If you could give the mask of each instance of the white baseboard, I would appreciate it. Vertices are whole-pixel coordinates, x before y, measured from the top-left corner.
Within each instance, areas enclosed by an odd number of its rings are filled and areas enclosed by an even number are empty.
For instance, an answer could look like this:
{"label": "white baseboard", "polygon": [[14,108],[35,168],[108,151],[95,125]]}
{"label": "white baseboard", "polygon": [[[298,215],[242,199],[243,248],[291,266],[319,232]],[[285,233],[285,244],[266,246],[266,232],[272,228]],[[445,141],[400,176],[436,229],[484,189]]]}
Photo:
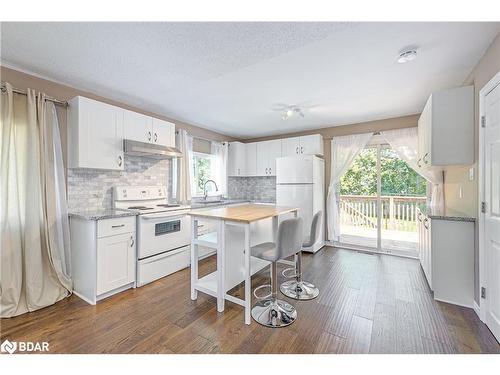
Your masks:
{"label": "white baseboard", "polygon": [[96,305],[96,302],[91,300],[88,298],[75,291],[73,291],[74,296],[75,295],[84,301],[91,305]]}
{"label": "white baseboard", "polygon": [[473,306],[473,308],[475,312],[481,321],[482,321],[481,313],[481,309],[479,305],[478,305],[476,301],[474,301]]}
{"label": "white baseboard", "polygon": [[434,295],[434,299],[437,301],[446,303],[463,307],[470,308],[474,308],[474,304],[468,304],[460,303],[453,301],[448,300],[440,298],[436,298]]}

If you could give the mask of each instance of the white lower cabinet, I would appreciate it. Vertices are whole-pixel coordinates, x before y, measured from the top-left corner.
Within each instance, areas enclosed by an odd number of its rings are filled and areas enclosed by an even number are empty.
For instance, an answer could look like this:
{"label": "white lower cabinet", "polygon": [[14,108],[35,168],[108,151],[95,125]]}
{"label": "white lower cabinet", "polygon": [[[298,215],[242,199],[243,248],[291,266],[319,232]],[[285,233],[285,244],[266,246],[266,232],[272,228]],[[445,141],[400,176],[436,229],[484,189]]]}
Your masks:
{"label": "white lower cabinet", "polygon": [[471,221],[441,218],[432,219],[418,210],[418,235],[419,243],[418,248],[420,262],[429,286],[434,294],[434,299],[444,302],[472,308],[474,299],[474,230],[475,223]]}
{"label": "white lower cabinet", "polygon": [[135,282],[135,233],[127,233],[125,234],[112,236],[98,239],[97,244],[97,295],[101,295],[127,284]]}
{"label": "white lower cabinet", "polygon": [[74,293],[88,303],[93,304],[102,299],[129,288],[135,287],[136,261],[136,220],[135,216],[97,220],[92,220],[76,217],[71,217],[70,222],[72,271],[74,286]]}

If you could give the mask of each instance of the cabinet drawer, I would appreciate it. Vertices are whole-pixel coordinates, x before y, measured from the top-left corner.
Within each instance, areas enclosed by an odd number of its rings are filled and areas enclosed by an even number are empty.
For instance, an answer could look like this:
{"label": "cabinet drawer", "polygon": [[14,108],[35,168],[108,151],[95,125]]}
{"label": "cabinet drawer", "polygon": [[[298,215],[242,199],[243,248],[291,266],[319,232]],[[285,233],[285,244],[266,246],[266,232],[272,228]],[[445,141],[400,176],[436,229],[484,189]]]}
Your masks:
{"label": "cabinet drawer", "polygon": [[138,261],[137,278],[137,284],[139,287],[158,279],[166,276],[185,268],[189,267],[190,261],[190,246],[186,246],[181,248],[164,253],[142,260]]}
{"label": "cabinet drawer", "polygon": [[104,237],[120,234],[127,233],[136,232],[136,220],[135,216],[129,216],[131,217],[116,218],[99,220],[97,226],[97,234],[99,238]]}

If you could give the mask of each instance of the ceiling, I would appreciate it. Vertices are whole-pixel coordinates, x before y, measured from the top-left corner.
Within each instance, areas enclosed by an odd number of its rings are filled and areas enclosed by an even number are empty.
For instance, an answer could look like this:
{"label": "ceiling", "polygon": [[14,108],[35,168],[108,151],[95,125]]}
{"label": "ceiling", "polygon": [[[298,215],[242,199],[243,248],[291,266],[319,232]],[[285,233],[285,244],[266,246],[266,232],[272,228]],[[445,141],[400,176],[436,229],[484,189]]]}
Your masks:
{"label": "ceiling", "polygon": [[[461,85],[499,31],[499,23],[1,23],[1,56],[3,64],[34,73],[59,82],[153,112],[236,137],[247,138],[395,117],[419,113],[430,93],[440,89]],[[280,112],[275,110],[280,103],[301,106],[305,115],[282,120]],[[398,64],[395,59],[402,48],[410,45],[418,47],[418,59],[405,64]]]}

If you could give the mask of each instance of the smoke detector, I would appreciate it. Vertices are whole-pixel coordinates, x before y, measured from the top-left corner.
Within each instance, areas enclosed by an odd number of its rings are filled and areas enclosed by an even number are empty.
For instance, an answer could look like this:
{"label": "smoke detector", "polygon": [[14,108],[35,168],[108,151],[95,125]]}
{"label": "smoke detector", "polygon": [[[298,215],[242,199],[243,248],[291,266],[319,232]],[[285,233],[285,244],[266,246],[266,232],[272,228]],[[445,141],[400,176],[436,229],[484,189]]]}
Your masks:
{"label": "smoke detector", "polygon": [[398,63],[405,63],[414,60],[417,56],[417,49],[415,48],[409,48],[401,51],[397,59]]}

